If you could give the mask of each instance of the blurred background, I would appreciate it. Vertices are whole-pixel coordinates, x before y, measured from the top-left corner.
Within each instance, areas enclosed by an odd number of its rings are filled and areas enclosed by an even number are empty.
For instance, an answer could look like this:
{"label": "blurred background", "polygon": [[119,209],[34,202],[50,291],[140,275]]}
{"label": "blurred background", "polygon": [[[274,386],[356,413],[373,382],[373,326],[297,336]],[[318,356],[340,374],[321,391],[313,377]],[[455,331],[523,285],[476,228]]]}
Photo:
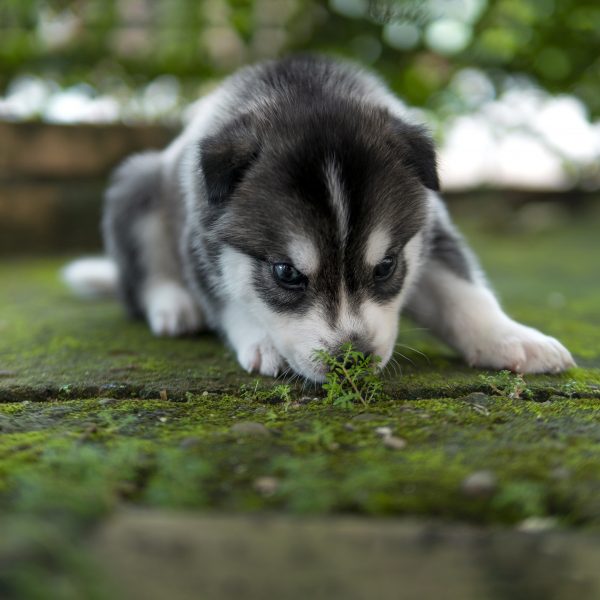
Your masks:
{"label": "blurred background", "polygon": [[[600,190],[600,3],[593,0],[158,0],[0,0],[0,223],[0,251],[17,248],[26,236],[29,249],[95,248],[99,243],[97,225],[101,193],[107,173],[125,154],[143,148],[164,146],[186,118],[186,106],[242,65],[298,51],[322,52],[348,58],[376,71],[413,110],[415,118],[428,124],[439,144],[442,182],[449,196],[472,193],[488,198],[503,189],[502,199],[519,206],[533,199],[551,201],[546,210],[528,210],[525,216],[538,227],[563,217],[556,200],[577,210]],[[78,231],[65,232],[64,222],[79,223]]]}

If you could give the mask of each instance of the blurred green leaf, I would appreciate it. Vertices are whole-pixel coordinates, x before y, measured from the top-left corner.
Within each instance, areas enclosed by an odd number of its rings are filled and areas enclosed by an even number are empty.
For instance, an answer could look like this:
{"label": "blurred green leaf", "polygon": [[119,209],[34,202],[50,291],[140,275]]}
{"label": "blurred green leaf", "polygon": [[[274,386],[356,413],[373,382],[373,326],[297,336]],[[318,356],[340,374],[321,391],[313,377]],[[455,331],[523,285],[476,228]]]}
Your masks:
{"label": "blurred green leaf", "polygon": [[[508,77],[524,75],[552,93],[569,93],[580,97],[594,117],[600,115],[600,6],[596,0],[431,0],[422,3],[415,0],[235,0],[172,0],[160,3],[149,0],[4,0],[0,6],[0,91],[4,91],[17,75],[27,73],[53,78],[62,86],[85,80],[100,92],[111,91],[108,82],[116,80],[135,90],[167,72],[178,77],[185,97],[192,100],[205,80],[219,78],[243,64],[293,51],[324,51],[360,61],[382,73],[392,87],[411,103],[436,108],[454,74],[467,66],[484,72],[496,87],[501,87]],[[454,30],[473,31],[465,47],[432,42],[436,22],[442,19],[454,23]],[[444,56],[430,49],[445,47]],[[450,29],[437,27],[439,33]]]}

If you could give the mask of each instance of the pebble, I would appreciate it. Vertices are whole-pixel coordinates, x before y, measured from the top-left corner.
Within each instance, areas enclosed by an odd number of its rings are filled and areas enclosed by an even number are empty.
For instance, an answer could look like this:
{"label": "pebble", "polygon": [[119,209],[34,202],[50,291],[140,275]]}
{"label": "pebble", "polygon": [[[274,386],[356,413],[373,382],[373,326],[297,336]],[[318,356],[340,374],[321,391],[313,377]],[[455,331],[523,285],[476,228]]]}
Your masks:
{"label": "pebble", "polygon": [[486,416],[490,416],[490,411],[484,406],[478,403],[472,403],[472,409],[479,414]]}
{"label": "pebble", "polygon": [[253,484],[254,489],[263,496],[268,497],[274,495],[278,491],[280,483],[278,479],[274,477],[268,476],[263,476],[256,479]]}
{"label": "pebble", "polygon": [[461,485],[462,492],[467,496],[471,498],[487,498],[493,495],[497,488],[497,479],[494,473],[488,470],[481,470],[473,473],[464,479]]}
{"label": "pebble", "polygon": [[550,475],[553,479],[561,481],[562,480],[566,480],[570,478],[572,474],[570,470],[564,467],[557,467],[551,471]]}
{"label": "pebble", "polygon": [[391,428],[386,426],[381,426],[383,427],[378,427],[375,429],[375,433],[380,436],[383,437],[388,437],[392,435],[392,430]]}
{"label": "pebble", "polygon": [[180,443],[180,448],[183,449],[190,449],[196,447],[200,444],[200,438],[191,436],[190,437],[184,438]]}
{"label": "pebble", "polygon": [[394,436],[390,435],[383,438],[383,445],[388,448],[395,450],[400,450],[406,447],[407,443],[404,439]]}
{"label": "pebble", "polygon": [[79,442],[84,442],[88,441],[93,438],[98,431],[98,426],[94,423],[88,425],[79,438]]}
{"label": "pebble", "polygon": [[265,437],[271,435],[267,427],[260,423],[248,421],[244,421],[234,424],[231,428],[231,432],[238,434],[258,437],[265,436]]}
{"label": "pebble", "polygon": [[550,517],[537,517],[529,517],[518,524],[517,529],[524,532],[531,533],[536,533],[550,530],[557,527],[557,519]]}
{"label": "pebble", "polygon": [[107,405],[111,405],[119,402],[116,398],[102,398],[98,400],[98,403],[103,406]]}

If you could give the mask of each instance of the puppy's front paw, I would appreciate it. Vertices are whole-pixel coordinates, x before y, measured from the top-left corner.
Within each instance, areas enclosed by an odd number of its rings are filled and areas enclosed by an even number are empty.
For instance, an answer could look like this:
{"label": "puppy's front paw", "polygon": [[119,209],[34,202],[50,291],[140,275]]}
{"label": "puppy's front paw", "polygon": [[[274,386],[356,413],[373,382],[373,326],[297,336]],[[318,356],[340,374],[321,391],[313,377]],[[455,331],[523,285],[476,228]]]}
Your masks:
{"label": "puppy's front paw", "polygon": [[188,334],[199,330],[201,326],[201,318],[199,310],[189,293],[179,285],[171,283],[164,283],[150,289],[146,295],[147,319],[153,333],[158,336],[176,336]]}
{"label": "puppy's front paw", "polygon": [[474,348],[466,352],[466,358],[471,366],[498,369],[506,369],[520,373],[556,373],[575,366],[575,362],[567,349],[556,339],[545,335],[535,329],[511,321],[504,326],[493,329],[485,334],[482,339],[476,341]]}
{"label": "puppy's front paw", "polygon": [[284,360],[268,338],[263,338],[260,342],[249,344],[238,350],[237,355],[238,361],[245,370],[250,373],[257,372],[263,375],[275,377],[279,374],[284,364]]}

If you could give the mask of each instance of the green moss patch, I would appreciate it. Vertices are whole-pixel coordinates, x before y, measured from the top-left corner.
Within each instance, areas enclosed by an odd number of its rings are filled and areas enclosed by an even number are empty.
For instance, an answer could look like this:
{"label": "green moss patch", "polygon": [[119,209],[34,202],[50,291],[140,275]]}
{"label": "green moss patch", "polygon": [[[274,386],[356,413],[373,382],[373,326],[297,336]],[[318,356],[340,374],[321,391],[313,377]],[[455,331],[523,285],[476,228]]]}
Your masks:
{"label": "green moss patch", "polygon": [[[530,517],[552,517],[565,524],[600,525],[600,399],[559,399],[542,403],[476,394],[464,398],[377,402],[369,412],[335,408],[317,399],[274,404],[262,403],[248,397],[210,395],[189,396],[187,401],[101,399],[4,405],[0,410],[3,431],[0,440],[0,505],[6,510],[43,516],[78,515],[82,521],[93,519],[120,504],[185,508],[216,508],[236,511],[283,510],[299,513],[348,512],[374,514],[418,514],[485,522],[515,523]],[[464,487],[469,476],[481,472],[489,472],[492,482],[483,490]],[[405,442],[399,449],[385,442],[392,436]]]}

